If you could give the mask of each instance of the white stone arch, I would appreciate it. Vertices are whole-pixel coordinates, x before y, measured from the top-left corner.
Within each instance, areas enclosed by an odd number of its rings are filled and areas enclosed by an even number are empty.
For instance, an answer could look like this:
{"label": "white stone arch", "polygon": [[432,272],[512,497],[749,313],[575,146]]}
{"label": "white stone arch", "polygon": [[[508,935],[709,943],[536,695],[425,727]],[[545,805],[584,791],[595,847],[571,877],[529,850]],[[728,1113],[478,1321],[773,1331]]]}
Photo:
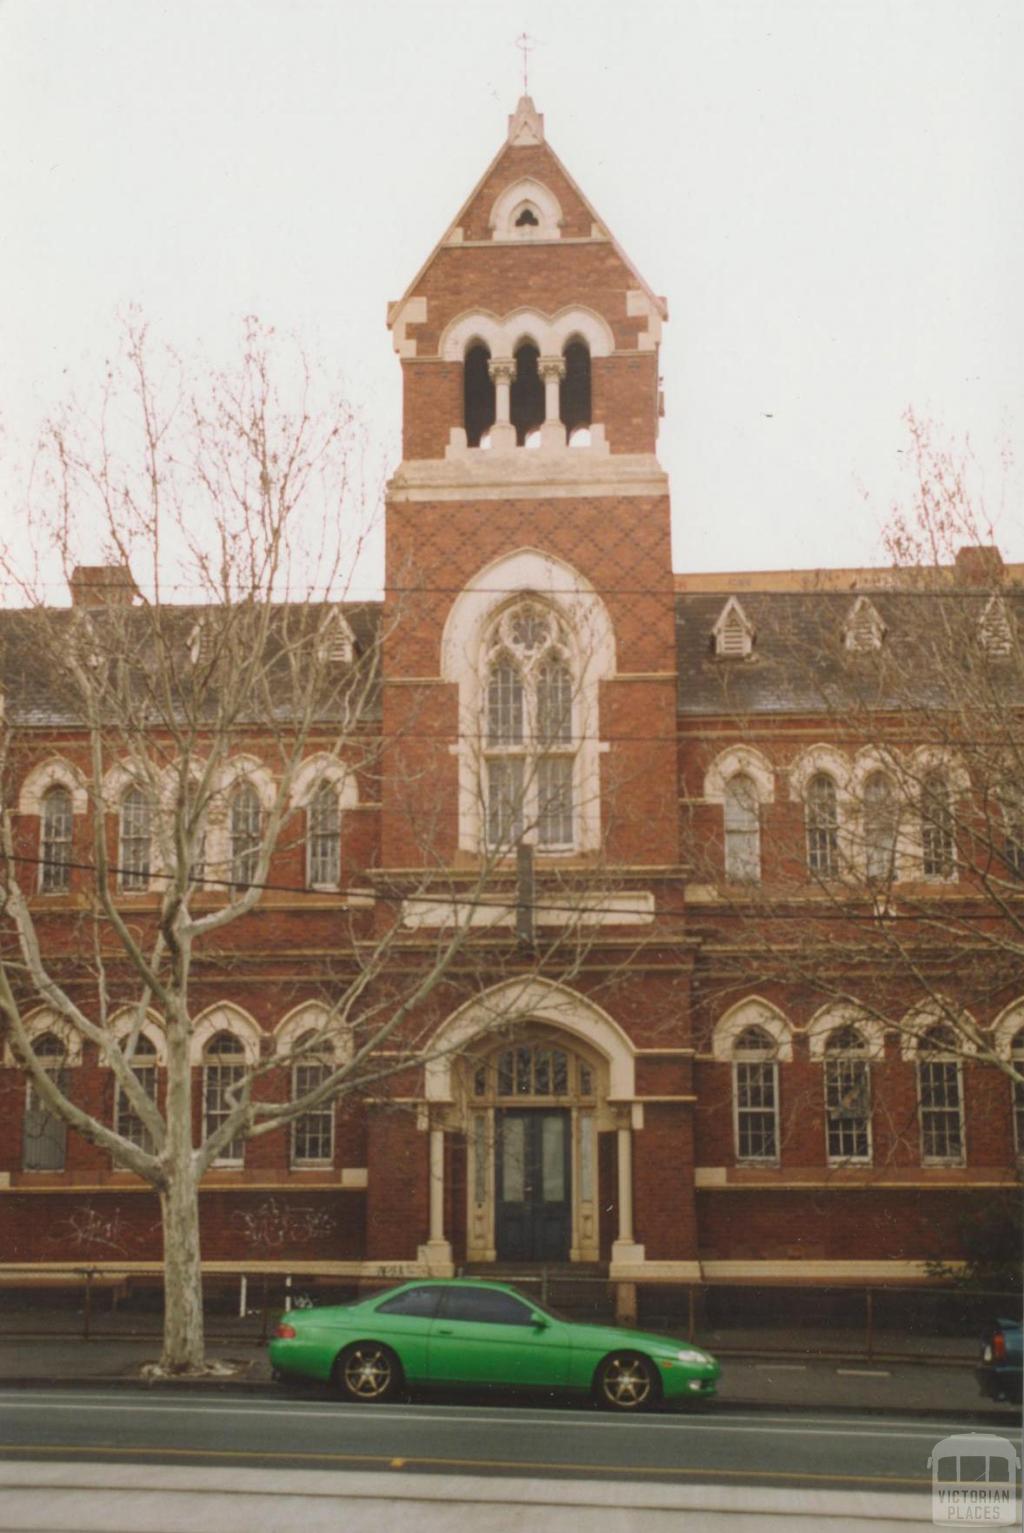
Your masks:
{"label": "white stone arch", "polygon": [[815,1061],[820,1061],[825,1057],[829,1037],[837,1030],[848,1026],[855,1027],[864,1040],[866,1057],[873,1060],[884,1058],[884,1028],[881,1022],[857,1007],[840,1003],[827,1003],[812,1018],[807,1028],[810,1058]]}
{"label": "white stone arch", "polygon": [[290,804],[292,809],[305,809],[318,788],[325,783],[332,784],[338,793],[339,807],[342,811],[358,805],[358,786],[354,775],[337,758],[325,753],[319,753],[305,759],[295,772],[290,791]]}
{"label": "white stone arch", "polygon": [[828,743],[817,743],[806,748],[795,757],[788,770],[790,799],[794,801],[804,801],[809,781],[820,772],[826,772],[834,779],[838,796],[842,799],[848,799],[850,790],[851,769],[849,760],[843,752]]}
{"label": "white stone arch", "polygon": [[307,1001],[299,1004],[290,1010],[277,1025],[274,1032],[274,1052],[279,1055],[287,1055],[301,1037],[309,1031],[323,1033],[323,1043],[318,1045],[315,1052],[321,1056],[329,1054],[337,1066],[352,1057],[353,1045],[351,1029],[332,1017],[331,1009],[320,1001]]}
{"label": "white stone arch", "polygon": [[34,766],[26,775],[20,787],[18,801],[18,813],[28,815],[40,815],[42,811],[42,802],[47,792],[56,785],[66,788],[71,795],[72,813],[80,815],[88,811],[88,792],[84,776],[78,768],[62,757],[54,756]]}
{"label": "white stone arch", "polygon": [[592,358],[609,356],[614,349],[614,336],[606,320],[594,310],[581,305],[569,305],[550,315],[529,307],[519,307],[500,317],[485,309],[468,310],[453,318],[442,333],[438,346],[438,355],[445,361],[462,362],[470,345],[481,340],[490,350],[492,359],[511,359],[518,344],[527,337],[532,338],[543,356],[559,356],[570,338],[577,337],[587,344]]}
{"label": "white stone arch", "polygon": [[760,997],[754,996],[735,1004],[715,1023],[712,1036],[712,1052],[715,1060],[731,1062],[734,1056],[736,1040],[747,1027],[756,1026],[762,1029],[773,1039],[775,1046],[775,1057],[779,1062],[792,1062],[792,1028],[787,1018],[776,1006]]}
{"label": "white stone arch", "polygon": [[[166,1065],[166,1039],[162,1021],[158,1014],[148,1009],[139,1029],[139,1034],[147,1039],[155,1051],[155,1063],[161,1068]],[[108,1030],[119,1046],[123,1046],[123,1041],[131,1032],[135,1024],[137,1014],[135,1008],[126,1007],[118,1011],[110,1020]]]}
{"label": "white stone arch", "polygon": [[[64,1065],[75,1067],[82,1065],[83,1039],[78,1030],[66,1019],[50,1007],[40,1006],[29,1013],[22,1021],[31,1046],[46,1033],[53,1032],[61,1041],[65,1047]],[[20,1063],[9,1042],[4,1047],[4,1063],[9,1066]]]}
{"label": "white stone arch", "polygon": [[760,804],[774,802],[775,773],[772,764],[761,751],[746,745],[737,745],[720,752],[710,764],[705,772],[703,794],[706,801],[723,805],[728,782],[737,775],[745,775],[753,781]]}
{"label": "white stone arch", "polygon": [[918,792],[926,776],[934,772],[940,772],[945,775],[953,799],[965,797],[971,793],[971,781],[969,773],[962,760],[955,751],[947,747],[932,745],[923,745],[916,748],[909,757],[908,762],[912,791]]}
{"label": "white stone arch", "polygon": [[259,1061],[262,1030],[248,1012],[230,1002],[217,1004],[207,1009],[196,1018],[190,1043],[190,1063],[196,1067],[202,1064],[205,1050],[211,1039],[220,1031],[228,1032],[243,1044],[246,1066],[254,1066]]}
{"label": "white stone arch", "polygon": [[[507,186],[499,193],[492,206],[489,223],[493,239],[498,241],[545,240],[561,238],[562,209],[558,199],[548,186],[534,177],[523,177]],[[516,227],[515,221],[525,206],[529,207],[539,220],[536,225]]]}
{"label": "white stone arch", "polygon": [[976,1054],[978,1029],[976,1021],[968,1010],[943,996],[936,996],[910,1009],[900,1020],[901,1057],[905,1060],[914,1060],[919,1056],[921,1041],[934,1026],[943,1026],[951,1029],[956,1040],[954,1049],[950,1051],[950,1057]]}
{"label": "white stone arch", "polygon": [[482,837],[481,759],[478,745],[483,697],[480,658],[487,631],[500,609],[509,604],[511,593],[532,596],[554,609],[565,622],[575,651],[573,729],[577,744],[575,774],[578,806],[575,850],[592,849],[600,844],[599,683],[616,674],[615,634],[606,605],[585,577],[564,561],[534,548],[522,548],[485,566],[467,583],[452,604],[441,638],[440,670],[443,680],[457,684],[459,691],[459,845],[462,850],[478,852]]}
{"label": "white stone arch", "polygon": [[1024,1030],[1024,997],[1013,1002],[1002,1011],[993,1025],[993,1052],[1000,1058],[1008,1060],[1011,1056],[1013,1041],[1018,1032]]}
{"label": "white stone arch", "polygon": [[607,1062],[609,1077],[609,1100],[631,1101],[635,1095],[635,1049],[625,1032],[610,1015],[590,999],[564,986],[538,977],[507,980],[465,1003],[442,1023],[431,1041],[425,1068],[425,1095],[429,1102],[446,1103],[453,1102],[452,1066],[464,1049],[476,1038],[517,1023],[544,1023],[582,1041]]}
{"label": "white stone arch", "polygon": [[217,793],[225,810],[231,795],[237,787],[244,783],[253,787],[264,812],[269,812],[273,806],[276,794],[275,781],[268,767],[254,756],[245,753],[232,757],[224,764],[217,778]]}

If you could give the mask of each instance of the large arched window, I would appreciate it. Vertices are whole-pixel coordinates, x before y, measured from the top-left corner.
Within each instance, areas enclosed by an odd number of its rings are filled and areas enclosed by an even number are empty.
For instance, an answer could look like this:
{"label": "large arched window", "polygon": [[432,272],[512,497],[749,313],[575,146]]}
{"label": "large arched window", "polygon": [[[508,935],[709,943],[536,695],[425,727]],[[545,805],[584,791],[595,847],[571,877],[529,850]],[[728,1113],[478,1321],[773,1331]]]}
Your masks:
{"label": "large arched window", "polygon": [[936,1023],[919,1038],[917,1053],[918,1089],[922,1162],[937,1164],[961,1164],[964,1158],[962,1078],[960,1061],[956,1056],[954,1035],[948,1026]]}
{"label": "large arched window", "polygon": [[149,887],[151,868],[152,838],[152,804],[148,790],[135,783],[125,791],[121,801],[119,851],[120,885],[124,891],[145,891]]}
{"label": "large arched window", "polygon": [[331,782],[321,782],[310,800],[307,811],[307,881],[313,888],[336,888],[340,880],[340,812],[338,788]]}
{"label": "large arched window", "polygon": [[[330,1098],[296,1118],[292,1126],[292,1163],[297,1166],[331,1164],[334,1151],[334,1102]],[[296,1059],[292,1067],[292,1098],[296,1101],[318,1088],[331,1073],[332,1066],[329,1058],[312,1047],[316,1037],[315,1031],[310,1031],[302,1036],[295,1046],[296,1050],[309,1050]]]}
{"label": "large arched window", "polygon": [[583,340],[575,337],[566,344],[563,354],[566,372],[560,382],[559,395],[559,417],[566,428],[567,437],[571,438],[574,431],[590,426],[592,418],[591,360],[589,348]]}
{"label": "large arched window", "polygon": [[760,841],[760,807],[756,785],[746,773],[737,773],[725,783],[723,799],[725,838],[725,869],[727,879],[733,882],[758,882],[761,872]]}
{"label": "large arched window", "polygon": [[863,791],[863,816],[865,871],[868,879],[874,882],[890,882],[894,875],[895,849],[898,818],[895,794],[891,780],[886,773],[877,770],[867,777]]}
{"label": "large arched window", "polygon": [[954,873],[954,825],[949,785],[944,772],[936,771],[927,774],[921,783],[920,804],[922,871],[926,878],[949,879]]}
{"label": "large arched window", "polygon": [[256,790],[250,783],[243,783],[234,792],[230,801],[229,818],[231,866],[231,882],[234,890],[241,891],[251,886],[259,859],[261,832],[261,806]]}
{"label": "large arched window", "polygon": [[775,1163],[778,1159],[778,1067],[775,1041],[766,1029],[752,1024],[743,1029],[735,1039],[733,1050],[735,1139],[737,1160]]}
{"label": "large arched window", "polygon": [[551,609],[538,601],[525,601],[505,610],[493,626],[486,651],[484,751],[487,840],[492,847],[507,847],[529,833],[541,848],[567,849],[575,842],[574,786],[573,675],[565,626]]}
{"label": "large arched window", "polygon": [[[152,1137],[147,1127],[132,1105],[122,1088],[118,1085],[115,1106],[115,1131],[130,1142],[148,1152],[152,1153],[154,1146]],[[131,1068],[142,1090],[149,1100],[155,1102],[157,1091],[157,1053],[154,1044],[144,1033],[140,1033],[136,1041],[131,1062]]]}
{"label": "large arched window", "polygon": [[1017,878],[1024,878],[1024,792],[1015,784],[1004,791],[1001,804],[1004,824],[1003,856],[1008,869]]}
{"label": "large arched window", "polygon": [[45,893],[65,892],[69,889],[72,843],[72,799],[70,791],[62,785],[55,785],[46,792],[41,805],[40,890]]}
{"label": "large arched window", "polygon": [[871,1157],[871,1115],[869,1046],[859,1029],[851,1024],[834,1028],[825,1041],[824,1054],[824,1072],[827,1150],[829,1162],[869,1161]]}
{"label": "large arched window", "polygon": [[[207,1139],[225,1123],[233,1108],[228,1093],[242,1081],[245,1071],[245,1050],[242,1041],[226,1029],[213,1034],[203,1052],[203,1133]],[[242,1164],[244,1141],[239,1134],[222,1147],[214,1164]]]}
{"label": "large arched window", "polygon": [[838,843],[838,807],[836,783],[829,773],[817,772],[809,781],[806,792],[806,815],[807,861],[809,871],[820,879],[835,879],[839,872]]}
{"label": "large arched window", "polygon": [[496,416],[496,404],[495,385],[491,378],[489,368],[491,354],[487,346],[480,341],[469,346],[465,354],[463,380],[464,408],[464,422],[468,447],[478,447],[482,439],[494,424]]}
{"label": "large arched window", "polygon": [[[63,1171],[65,1164],[67,1131],[65,1121],[48,1107],[30,1079],[26,1087],[26,1101],[23,1128],[23,1169],[27,1171]],[[59,1037],[54,1032],[45,1032],[34,1040],[33,1052],[56,1086],[63,1091],[67,1090],[66,1051]]]}

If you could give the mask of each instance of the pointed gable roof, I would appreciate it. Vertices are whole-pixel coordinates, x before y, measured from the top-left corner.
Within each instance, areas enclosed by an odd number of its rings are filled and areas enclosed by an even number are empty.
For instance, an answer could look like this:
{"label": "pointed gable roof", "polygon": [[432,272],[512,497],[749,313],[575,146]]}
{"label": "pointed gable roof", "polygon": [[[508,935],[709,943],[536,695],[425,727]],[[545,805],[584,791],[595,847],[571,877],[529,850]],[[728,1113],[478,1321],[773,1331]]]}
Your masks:
{"label": "pointed gable roof", "polygon": [[440,240],[435,245],[400,299],[388,304],[388,328],[400,327],[402,320],[418,323],[417,303],[421,283],[442,250],[449,246],[489,244],[495,239],[491,218],[500,194],[520,180],[539,182],[556,200],[560,213],[560,239],[609,243],[660,321],[668,318],[667,299],[654,293],[545,139],[543,115],[537,112],[530,97],[523,95],[509,121],[508,136]]}

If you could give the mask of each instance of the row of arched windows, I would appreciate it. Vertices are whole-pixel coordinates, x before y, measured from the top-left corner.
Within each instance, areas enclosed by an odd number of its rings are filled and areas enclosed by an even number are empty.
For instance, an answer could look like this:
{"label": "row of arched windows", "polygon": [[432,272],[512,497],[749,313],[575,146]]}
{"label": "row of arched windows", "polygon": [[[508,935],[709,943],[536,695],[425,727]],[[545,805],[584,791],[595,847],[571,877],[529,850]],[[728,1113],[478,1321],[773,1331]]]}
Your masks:
{"label": "row of arched windows", "polygon": [[[153,794],[143,786],[134,782],[123,792],[118,807],[117,879],[123,892],[146,892],[151,886],[155,865],[154,850],[155,818]],[[325,780],[318,785],[307,803],[306,845],[307,883],[314,888],[335,888],[340,880],[341,808],[339,788]],[[258,793],[251,783],[241,782],[227,800],[227,879],[218,876],[217,882],[228,882],[232,890],[239,893],[252,884],[261,851],[264,813]],[[72,794],[66,786],[57,783],[46,791],[41,801],[39,887],[41,893],[64,893],[70,888],[72,861]],[[198,839],[189,873],[192,883],[202,884],[207,878],[205,834]]]}
{"label": "row of arched windows", "polygon": [[[824,767],[810,772],[797,788],[804,806],[805,860],[808,873],[817,880],[830,881],[854,875],[879,883],[913,876],[942,881],[957,876],[956,796],[961,790],[944,766],[934,766],[915,775],[908,785],[880,766],[866,773],[860,781],[855,802],[835,771]],[[765,762],[756,774],[741,761],[737,770],[726,768],[720,788],[704,789],[708,797],[720,799],[723,809],[725,874],[730,882],[751,883],[761,879],[762,843],[761,807],[769,795],[770,770]],[[1008,788],[999,794],[999,822],[992,829],[1005,868],[1015,876],[1024,875],[1024,794]]]}
{"label": "row of arched windows", "polygon": [[[829,1164],[870,1163],[872,1159],[872,1061],[879,1057],[879,1041],[873,1026],[840,1020],[820,1041],[824,1099],[826,1153]],[[734,1147],[737,1161],[777,1165],[780,1158],[780,1067],[790,1056],[780,1037],[766,1026],[751,1022],[733,1035],[726,1050],[716,1046],[716,1056],[732,1060]],[[961,1053],[950,1026],[937,1022],[917,1033],[912,1056],[916,1073],[917,1111],[921,1164],[961,1165],[965,1158],[964,1106]],[[1010,1080],[1016,1154],[1024,1157],[1024,1083]],[[1024,1025],[1010,1039],[1010,1060],[1024,1074]]]}
{"label": "row of arched windows", "polygon": [[[246,1074],[247,1057],[244,1042],[225,1028],[210,1036],[202,1051],[202,1134],[206,1140],[227,1120],[232,1107],[231,1094]],[[61,1171],[65,1167],[67,1130],[65,1120],[49,1108],[30,1080],[26,1085],[22,1163],[25,1171]],[[331,1099],[295,1119],[291,1126],[291,1163],[296,1166],[331,1165],[334,1154],[334,1103]],[[299,1056],[291,1066],[291,1097],[295,1100],[315,1090],[335,1068],[327,1052],[316,1050],[317,1035],[311,1029],[292,1043],[292,1050]],[[149,1153],[154,1147],[150,1131],[125,1092],[117,1086],[114,1096],[112,1125],[116,1133]],[[57,1032],[45,1031],[33,1040],[33,1051],[60,1090],[67,1091],[69,1084],[67,1051]],[[151,1101],[157,1103],[159,1071],[158,1052],[151,1038],[139,1033],[130,1064],[140,1088]],[[245,1155],[242,1138],[234,1138],[223,1147],[214,1165],[241,1166]]]}

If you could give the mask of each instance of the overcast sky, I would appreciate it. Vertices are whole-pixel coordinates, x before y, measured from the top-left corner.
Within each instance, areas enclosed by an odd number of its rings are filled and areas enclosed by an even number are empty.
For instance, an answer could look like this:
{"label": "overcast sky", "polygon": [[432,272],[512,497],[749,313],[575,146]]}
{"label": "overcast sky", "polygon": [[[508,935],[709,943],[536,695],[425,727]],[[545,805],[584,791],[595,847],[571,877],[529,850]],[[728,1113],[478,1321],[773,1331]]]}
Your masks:
{"label": "overcast sky", "polygon": [[160,335],[184,350],[223,355],[246,312],[299,335],[341,370],[383,462],[398,462],[401,379],[384,321],[387,301],[400,295],[501,143],[521,86],[517,33],[533,35],[529,86],[554,148],[670,311],[662,354],[667,409],[659,453],[672,475],[676,570],[750,569],[879,562],[878,528],[891,501],[909,496],[902,414],[911,405],[953,439],[971,435],[976,479],[1007,556],[1024,560],[1024,481],[1019,460],[1024,412],[1024,133],[1020,109],[1024,24],[1021,0],[587,0],[423,0],[0,0],[0,207],[0,325],[4,519],[14,531],[28,446],[39,420],[71,379],[86,392],[114,342],[119,308],[138,302]]}

